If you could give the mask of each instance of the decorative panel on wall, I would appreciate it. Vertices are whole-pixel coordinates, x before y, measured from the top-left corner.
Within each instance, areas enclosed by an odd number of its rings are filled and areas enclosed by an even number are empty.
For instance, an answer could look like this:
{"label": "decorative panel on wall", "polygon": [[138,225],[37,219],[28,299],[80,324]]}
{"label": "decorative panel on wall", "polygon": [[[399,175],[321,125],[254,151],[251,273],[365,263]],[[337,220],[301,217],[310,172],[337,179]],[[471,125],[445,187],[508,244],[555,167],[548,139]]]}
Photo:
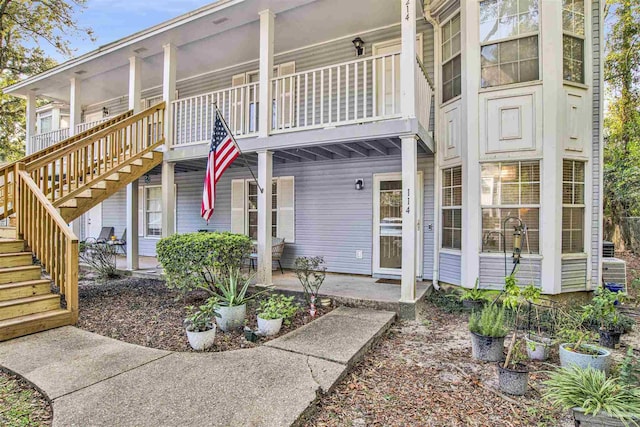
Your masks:
{"label": "decorative panel on wall", "polygon": [[586,114],[586,109],[583,95],[577,92],[566,92],[566,101],[564,113],[564,149],[569,152],[580,153],[584,153],[586,137],[585,133],[588,123],[588,117]]}
{"label": "decorative panel on wall", "polygon": [[534,154],[540,151],[542,134],[541,111],[541,99],[539,86],[525,89],[485,93],[480,95],[480,111],[479,118],[481,157],[489,158],[510,153],[517,153],[528,152]]}
{"label": "decorative panel on wall", "polygon": [[454,159],[460,156],[461,132],[461,125],[459,101],[442,108],[442,131],[441,146],[442,160],[449,160]]}

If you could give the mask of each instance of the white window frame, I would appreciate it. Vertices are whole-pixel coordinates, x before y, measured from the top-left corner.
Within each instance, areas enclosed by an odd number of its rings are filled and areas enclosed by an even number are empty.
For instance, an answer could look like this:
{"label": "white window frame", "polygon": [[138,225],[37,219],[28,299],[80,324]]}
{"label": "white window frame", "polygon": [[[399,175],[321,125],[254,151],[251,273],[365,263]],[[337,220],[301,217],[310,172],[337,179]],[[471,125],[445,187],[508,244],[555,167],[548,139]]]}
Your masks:
{"label": "white window frame", "polygon": [[[451,251],[460,252],[462,249],[462,224],[460,228],[452,227],[447,227],[447,229],[452,231],[459,230],[461,235],[460,248],[455,248],[451,246],[445,246],[444,243],[443,234],[445,229],[444,222],[444,211],[459,211],[459,214],[462,215],[462,204],[458,205],[445,205],[445,190],[448,189],[460,188],[462,195],[463,181],[458,185],[453,185],[453,174],[455,169],[460,169],[460,173],[462,176],[462,166],[454,166],[449,168],[445,168],[441,170],[442,175],[442,181],[440,199],[441,200],[440,204],[442,212],[441,215],[440,248],[446,251]],[[451,173],[451,186],[445,186],[444,184],[444,173]],[[462,196],[461,201],[462,203]]]}
{"label": "white window frame", "polygon": [[[441,71],[442,78],[441,85],[441,90],[443,94],[442,104],[448,103],[460,98],[462,91],[458,94],[444,101],[444,66],[450,62],[454,61],[456,57],[460,57],[461,61],[462,45],[462,36],[461,31],[462,27],[460,10],[458,9],[453,13],[444,21],[442,23],[440,27],[441,35],[440,45]],[[448,40],[444,40],[442,34],[446,25],[450,25],[451,21],[457,17],[460,21],[460,28],[458,34],[460,34],[460,49],[454,54],[453,52],[445,61],[443,48],[446,41],[452,42],[454,34],[452,34]],[[462,66],[460,70],[461,86],[462,84]],[[450,82],[453,83],[455,76]]]}
{"label": "white window frame", "polygon": [[[522,177],[522,164],[536,162],[538,166],[539,181],[524,181],[520,178],[518,182],[518,191],[519,203],[497,204],[482,204],[482,195],[481,193],[480,212],[480,224],[481,242],[483,242],[481,249],[481,253],[488,254],[502,253],[504,251],[503,244],[503,238],[508,242],[505,236],[500,236],[500,240],[498,250],[485,250],[484,245],[485,232],[483,220],[484,220],[483,209],[496,209],[499,211],[503,209],[538,209],[538,226],[535,230],[538,234],[538,247],[537,252],[531,252],[531,256],[539,256],[542,247],[540,230],[541,226],[540,221],[542,192],[541,183],[542,176],[541,175],[542,169],[541,160],[512,160],[484,162],[481,166],[493,164],[498,166],[502,170],[502,165],[518,164],[519,172],[519,176]],[[539,185],[538,204],[522,204],[522,191],[521,189],[523,184],[537,184]],[[499,230],[494,230],[502,232],[503,223],[505,219],[500,216],[499,225]],[[522,245],[522,252],[525,253],[526,249],[526,242],[523,238]],[[513,225],[508,223],[505,232],[510,232],[509,226]],[[501,193],[502,189],[500,186],[498,199],[502,198]],[[481,184],[486,178],[481,175]]]}
{"label": "white window frame", "polygon": [[[50,111],[39,115],[37,122],[37,133],[40,134],[51,132],[54,130],[53,121],[53,113]],[[46,132],[42,132],[42,121],[45,119],[50,119],[51,121],[50,129]]]}
{"label": "white window frame", "polygon": [[[256,203],[256,208],[252,210],[249,206],[249,188],[252,183],[258,186],[253,179],[245,179],[245,214],[244,212],[245,219],[245,234],[250,237],[250,217],[249,213],[252,212],[258,213],[257,202]],[[271,237],[278,237],[279,227],[278,212],[278,208],[279,204],[277,204],[275,208],[272,205],[272,218],[276,218],[276,229],[275,231],[276,235]],[[279,197],[279,179],[275,176],[272,180],[272,184],[275,183],[276,185],[276,201]]]}
{"label": "white window frame", "polygon": [[[564,221],[561,230],[561,245],[562,255],[573,255],[586,254],[586,248],[587,242],[585,238],[585,228],[586,206],[585,201],[586,195],[585,191],[586,187],[586,178],[587,166],[586,162],[582,160],[564,159],[563,162],[562,189],[564,197],[564,185],[569,184],[572,188],[571,192],[572,198],[572,203],[565,203],[563,199],[562,209],[563,208],[562,216],[564,220],[564,210],[566,208],[582,208],[582,223],[581,228],[578,229],[574,228],[564,229]],[[582,240],[582,251],[576,251],[564,252],[564,231],[576,232],[574,231],[580,231]],[[564,177],[564,166],[565,162],[570,162],[572,166],[572,177],[571,181],[566,181]],[[575,166],[578,162],[583,165],[583,169],[582,173],[583,177],[583,181],[575,181]],[[576,203],[576,184],[582,184],[582,203]]]}
{"label": "white window frame", "polygon": [[[586,41],[587,19],[587,12],[585,3],[583,1],[583,9],[581,13],[583,20],[582,34],[574,31],[570,31],[564,28],[564,14],[565,10],[564,3],[565,0],[562,0],[562,10],[563,16],[562,20],[563,40],[563,67],[562,72],[564,81],[572,83],[584,84],[586,79],[585,56]],[[582,56],[581,60],[582,64],[582,80],[580,81],[568,80],[564,78],[564,60],[566,59],[564,56],[564,37],[568,37],[582,41]],[[574,28],[575,30],[575,22],[572,21]],[[570,0],[572,4],[576,0]],[[575,12],[571,11],[569,12],[573,13]],[[572,60],[574,58],[568,58]]]}
{"label": "white window frame", "polygon": [[[138,192],[138,236],[145,239],[158,240],[162,238],[162,236],[149,236],[146,232],[147,229],[146,216],[147,211],[146,206],[146,189],[152,187],[162,187],[162,184],[149,184],[145,185],[139,185]],[[178,217],[177,213],[178,207],[178,201],[177,184],[174,184],[174,190],[175,200],[174,204],[175,208],[174,213],[174,228],[177,233],[178,227]]]}
{"label": "white window frame", "polygon": [[[538,27],[537,31],[532,31],[518,34],[513,36],[505,37],[488,41],[482,41],[480,34],[480,28],[481,24],[478,20],[478,34],[480,41],[480,50],[481,52],[483,47],[493,45],[499,45],[503,43],[535,36],[537,37],[538,50],[537,48],[538,55],[537,57],[538,67],[538,79],[532,80],[485,86],[482,85],[482,64],[480,68],[480,90],[489,90],[498,87],[508,87],[512,85],[517,85],[525,83],[530,83],[539,82],[542,78],[542,67],[540,43],[541,15],[540,11],[541,7],[541,2],[545,0],[538,0]],[[478,8],[482,7],[481,3],[486,0],[481,0],[478,4]],[[498,67],[502,64],[498,61]],[[521,62],[519,58],[517,63]],[[501,2],[505,0],[497,0]]]}

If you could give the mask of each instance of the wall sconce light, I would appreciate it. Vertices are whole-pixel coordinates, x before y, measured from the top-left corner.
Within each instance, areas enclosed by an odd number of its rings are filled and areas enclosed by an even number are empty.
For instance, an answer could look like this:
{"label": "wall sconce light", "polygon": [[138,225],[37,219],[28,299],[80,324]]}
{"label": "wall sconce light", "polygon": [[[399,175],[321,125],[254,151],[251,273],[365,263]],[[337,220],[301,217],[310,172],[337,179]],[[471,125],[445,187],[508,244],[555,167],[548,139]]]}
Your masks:
{"label": "wall sconce light", "polygon": [[363,190],[364,188],[364,180],[362,179],[357,179],[355,183],[355,190]]}
{"label": "wall sconce light", "polygon": [[109,115],[109,111],[107,107],[103,107],[102,110],[103,117],[107,117]]}
{"label": "wall sconce light", "polygon": [[354,44],[356,51],[356,56],[360,56],[364,54],[365,50],[364,49],[364,42],[360,37],[356,37],[352,42]]}
{"label": "wall sconce light", "polygon": [[145,174],[144,176],[144,180],[145,184],[149,184],[150,182],[150,178],[149,174]]}

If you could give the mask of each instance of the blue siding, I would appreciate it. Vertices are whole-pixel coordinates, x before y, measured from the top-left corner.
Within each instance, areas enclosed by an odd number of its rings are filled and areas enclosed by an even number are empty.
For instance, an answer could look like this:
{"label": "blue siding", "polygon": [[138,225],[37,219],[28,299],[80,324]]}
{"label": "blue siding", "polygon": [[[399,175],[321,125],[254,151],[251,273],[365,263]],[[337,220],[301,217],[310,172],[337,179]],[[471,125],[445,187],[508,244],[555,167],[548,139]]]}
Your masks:
{"label": "blue siding", "polygon": [[[480,255],[480,287],[488,289],[502,289],[504,285],[505,271],[505,262],[503,256],[488,255]],[[533,283],[540,288],[541,270],[541,258],[537,259],[523,259],[517,271],[516,276],[520,285],[527,285]],[[507,254],[507,274],[510,273],[513,266],[510,254]]]}
{"label": "blue siding", "polygon": [[455,285],[461,285],[461,254],[457,254],[446,252],[440,252],[439,257],[439,281]]}

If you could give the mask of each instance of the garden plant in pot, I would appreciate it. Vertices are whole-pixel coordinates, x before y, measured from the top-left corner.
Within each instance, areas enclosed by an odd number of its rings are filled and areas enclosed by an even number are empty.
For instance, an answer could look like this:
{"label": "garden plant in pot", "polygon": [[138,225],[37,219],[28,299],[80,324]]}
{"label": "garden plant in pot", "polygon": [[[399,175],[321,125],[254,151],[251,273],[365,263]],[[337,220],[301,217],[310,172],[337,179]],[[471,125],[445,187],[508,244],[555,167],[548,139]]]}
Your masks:
{"label": "garden plant in pot", "polygon": [[257,318],[258,327],[258,331],[261,335],[270,336],[278,334],[282,326],[283,322],[288,325],[291,319],[299,309],[298,305],[293,302],[294,296],[288,297],[281,294],[271,296],[267,299],[260,301]]}
{"label": "garden plant in pot", "polygon": [[486,303],[490,300],[492,293],[493,292],[479,289],[479,280],[477,277],[474,287],[471,289],[465,289],[460,296],[460,301],[462,302],[463,308],[473,311],[477,311],[481,310]]}
{"label": "garden plant in pot", "polygon": [[216,288],[217,290],[216,295],[220,302],[220,307],[218,308],[219,316],[217,320],[218,325],[222,331],[226,332],[236,330],[243,327],[246,315],[246,304],[258,296],[270,291],[271,287],[255,292],[250,295],[247,293],[252,277],[243,277],[239,269],[230,269],[229,274],[217,281]]}
{"label": "garden plant in pot", "polygon": [[557,321],[558,321],[557,310],[551,301],[541,302],[534,301],[528,301],[527,321],[528,325],[527,332],[525,336],[525,341],[527,345],[527,354],[530,359],[544,361],[549,357],[550,350],[555,336],[555,332],[558,328]]}
{"label": "garden plant in pot", "polygon": [[472,357],[478,360],[497,362],[503,359],[504,340],[507,333],[505,318],[505,311],[503,307],[499,307],[495,304],[489,304],[482,309],[482,311],[472,313],[469,320],[469,329],[471,334],[472,350]]}
{"label": "garden plant in pot", "polygon": [[581,325],[576,325],[575,319],[571,316],[565,316],[566,326],[559,331],[559,337],[562,342],[559,347],[560,364],[564,369],[575,365],[581,368],[585,369],[589,367],[608,373],[610,368],[611,352],[601,347],[588,343],[596,337],[591,331],[583,329]]}
{"label": "garden plant in pot", "polygon": [[637,426],[640,419],[640,394],[637,376],[628,377],[628,357],[617,370],[618,374],[608,378],[604,372],[591,367],[583,368],[576,366],[561,368],[551,373],[549,379],[545,383],[544,396],[555,406],[568,410],[572,410],[576,426],[587,427],[620,427],[632,425]]}
{"label": "garden plant in pot", "polygon": [[207,299],[205,303],[198,307],[192,306],[186,307],[189,313],[184,322],[189,343],[194,350],[205,350],[213,346],[215,340],[216,326],[214,322],[214,318],[219,316],[218,312],[219,304],[218,298],[214,296]]}
{"label": "garden plant in pot", "polygon": [[629,322],[629,318],[623,314],[619,312],[618,307],[624,297],[622,293],[617,292],[613,292],[605,288],[600,288],[595,291],[595,294],[590,304],[583,307],[582,321],[590,325],[597,325],[600,337],[599,344],[604,347],[611,348],[619,348],[620,344],[620,336],[625,332],[625,326],[634,321]]}

